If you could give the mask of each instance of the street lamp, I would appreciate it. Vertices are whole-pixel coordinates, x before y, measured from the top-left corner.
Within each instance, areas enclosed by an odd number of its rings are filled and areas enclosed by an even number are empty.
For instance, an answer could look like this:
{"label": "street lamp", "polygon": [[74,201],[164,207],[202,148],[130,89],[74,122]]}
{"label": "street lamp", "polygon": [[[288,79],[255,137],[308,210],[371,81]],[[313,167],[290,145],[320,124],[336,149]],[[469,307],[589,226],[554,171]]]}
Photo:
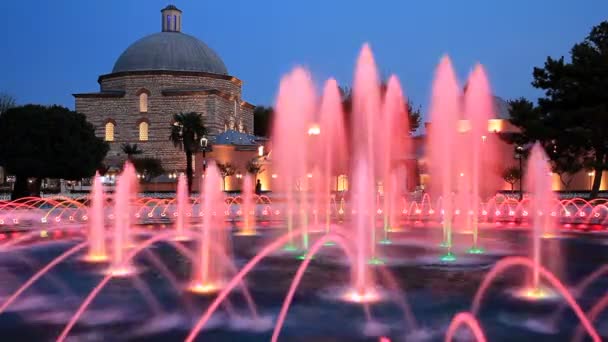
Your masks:
{"label": "street lamp", "polygon": [[516,147],[516,151],[515,158],[520,160],[519,161],[519,174],[520,178],[519,180],[520,184],[519,189],[519,196],[520,202],[523,198],[523,150],[524,150],[523,146],[519,145]]}
{"label": "street lamp", "polygon": [[207,165],[206,158],[206,153],[208,145],[208,138],[205,136],[203,136],[200,140],[200,145],[202,150],[203,156],[203,175],[206,174]]}

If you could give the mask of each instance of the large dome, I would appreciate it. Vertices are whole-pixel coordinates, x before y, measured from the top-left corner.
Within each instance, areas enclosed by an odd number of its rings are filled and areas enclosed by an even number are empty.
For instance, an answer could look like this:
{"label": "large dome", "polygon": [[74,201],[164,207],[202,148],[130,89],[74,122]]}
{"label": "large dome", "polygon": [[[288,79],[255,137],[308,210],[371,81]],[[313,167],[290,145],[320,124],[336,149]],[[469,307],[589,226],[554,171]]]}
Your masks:
{"label": "large dome", "polygon": [[157,70],[202,72],[225,75],[228,74],[226,66],[217,54],[204,43],[196,38],[180,32],[161,32],[144,37],[137,41],[127,48],[121,55],[116,62],[113,69],[113,73],[136,71],[146,71]]}

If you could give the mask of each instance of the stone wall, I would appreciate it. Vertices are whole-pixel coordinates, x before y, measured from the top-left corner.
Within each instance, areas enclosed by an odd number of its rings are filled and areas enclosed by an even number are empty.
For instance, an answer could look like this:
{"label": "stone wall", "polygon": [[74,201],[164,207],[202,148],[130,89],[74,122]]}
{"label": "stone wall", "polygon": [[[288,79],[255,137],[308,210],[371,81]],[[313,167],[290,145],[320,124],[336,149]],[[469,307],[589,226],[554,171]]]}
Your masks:
{"label": "stone wall", "polygon": [[[241,99],[241,83],[236,79],[219,78],[210,77],[161,74],[159,75],[129,75],[113,77],[101,77],[101,91],[125,91],[124,96],[116,95],[110,97],[99,94],[76,94],[76,111],[83,113],[96,128],[96,134],[100,137],[105,138],[105,125],[109,120],[115,123],[114,141],[109,143],[111,148],[106,158],[107,164],[118,164],[127,157],[120,150],[123,143],[136,143],[144,152],[142,156],[159,158],[167,172],[185,170],[185,154],[173,145],[169,139],[174,113],[193,112],[201,113],[205,124],[212,136],[224,131],[225,124],[231,115],[235,114],[235,103]],[[237,104],[237,121],[243,115],[244,129],[248,132],[253,132],[253,122],[252,109],[247,105]],[[220,91],[207,93],[201,92],[186,93],[177,95],[163,95],[163,90],[212,89]],[[139,124],[142,120],[149,123],[148,141],[139,141]],[[140,112],[140,102],[139,95],[144,91],[148,93],[148,112]]]}

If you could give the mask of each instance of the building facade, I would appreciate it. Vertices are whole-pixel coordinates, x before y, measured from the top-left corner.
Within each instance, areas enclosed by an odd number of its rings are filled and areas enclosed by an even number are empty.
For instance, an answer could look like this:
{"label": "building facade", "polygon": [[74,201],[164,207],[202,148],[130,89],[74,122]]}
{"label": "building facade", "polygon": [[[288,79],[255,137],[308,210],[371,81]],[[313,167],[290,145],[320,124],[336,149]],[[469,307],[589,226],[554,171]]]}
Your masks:
{"label": "building facade", "polygon": [[100,87],[99,92],[74,94],[76,111],[83,113],[96,128],[96,134],[110,143],[110,150],[106,158],[106,165],[121,165],[126,158],[121,149],[121,145],[136,143],[143,152],[142,157],[159,158],[165,170],[183,171],[185,167],[185,156],[177,150],[169,139],[174,114],[190,112],[200,113],[211,138],[227,130],[234,130],[244,133],[253,133],[253,106],[242,99],[242,81],[231,75],[218,55],[202,41],[181,32],[182,24],[182,12],[171,4],[161,11],[162,31],[142,38],[127,48],[116,61],[111,73],[100,76],[98,80]]}

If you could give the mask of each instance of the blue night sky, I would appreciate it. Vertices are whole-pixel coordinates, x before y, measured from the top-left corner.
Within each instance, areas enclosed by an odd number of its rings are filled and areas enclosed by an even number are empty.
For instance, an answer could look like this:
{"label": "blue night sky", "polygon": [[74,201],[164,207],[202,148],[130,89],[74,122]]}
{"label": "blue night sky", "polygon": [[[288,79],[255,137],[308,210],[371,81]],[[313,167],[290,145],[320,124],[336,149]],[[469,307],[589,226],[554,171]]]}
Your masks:
{"label": "blue night sky", "polygon": [[[341,84],[349,84],[358,52],[363,42],[370,42],[382,75],[398,74],[408,96],[416,103],[427,107],[433,71],[441,56],[447,52],[452,58],[461,82],[475,63],[480,62],[487,67],[495,94],[508,99],[521,96],[535,99],[541,94],[530,86],[532,67],[541,65],[547,56],[567,55],[572,45],[585,37],[593,25],[607,19],[608,0],[479,0],[475,1],[429,0],[425,1],[303,0],[234,0],[230,1],[174,0],[174,4],[184,11],[183,31],[204,41],[222,57],[231,74],[244,80],[244,98],[254,104],[273,104],[280,76],[296,65],[307,65],[319,86],[326,77],[335,77]],[[0,10],[3,15],[0,61],[0,91],[13,95],[19,103],[61,104],[73,108],[72,93],[98,91],[97,76],[110,72],[116,59],[126,47],[142,36],[160,31],[160,9],[169,4],[170,0],[115,0],[93,1],[59,0],[1,0]]]}

